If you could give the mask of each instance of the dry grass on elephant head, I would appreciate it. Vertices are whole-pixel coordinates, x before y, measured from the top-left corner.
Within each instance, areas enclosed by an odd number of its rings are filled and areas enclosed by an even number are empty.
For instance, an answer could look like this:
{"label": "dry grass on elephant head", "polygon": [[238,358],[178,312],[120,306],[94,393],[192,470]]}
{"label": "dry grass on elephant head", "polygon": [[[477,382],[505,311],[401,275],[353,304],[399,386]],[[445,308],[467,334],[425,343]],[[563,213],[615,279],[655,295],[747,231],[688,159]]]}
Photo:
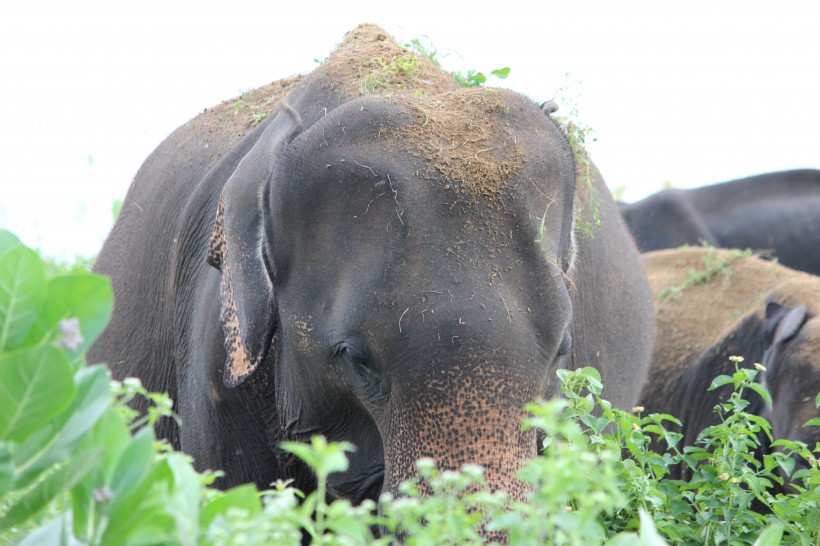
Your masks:
{"label": "dry grass on elephant head", "polygon": [[316,72],[314,76],[326,80],[328,85],[341,88],[348,99],[361,95],[379,96],[403,103],[416,117],[414,124],[386,132],[382,137],[402,143],[408,152],[427,161],[449,183],[458,184],[475,198],[495,199],[511,176],[519,172],[524,154],[516,139],[507,136],[505,115],[517,106],[509,93],[491,88],[462,89],[458,87],[452,73],[445,71],[434,62],[401,46],[376,25],[360,25],[346,35],[344,40]]}
{"label": "dry grass on elephant head", "polygon": [[764,260],[747,252],[712,248],[694,247],[652,252],[642,255],[656,302],[657,320],[656,337],[663,342],[658,343],[654,361],[659,362],[676,362],[686,356],[700,352],[717,343],[735,329],[744,316],[754,312],[762,320],[768,298],[787,306],[807,305],[812,316],[820,310],[820,280],[813,276],[786,268],[774,262]]}

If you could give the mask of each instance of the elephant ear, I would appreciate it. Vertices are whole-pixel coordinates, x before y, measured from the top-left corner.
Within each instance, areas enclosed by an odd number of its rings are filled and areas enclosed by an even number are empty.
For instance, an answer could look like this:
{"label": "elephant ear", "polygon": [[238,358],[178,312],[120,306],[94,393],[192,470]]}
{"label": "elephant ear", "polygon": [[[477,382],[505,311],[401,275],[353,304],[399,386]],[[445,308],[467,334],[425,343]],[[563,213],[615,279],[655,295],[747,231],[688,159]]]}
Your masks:
{"label": "elephant ear", "polygon": [[223,376],[225,386],[235,387],[250,377],[267,356],[276,327],[274,288],[263,259],[264,240],[261,199],[278,157],[286,143],[290,142],[302,129],[300,116],[286,103],[265,129],[255,144],[240,162],[226,183],[220,198],[207,262],[221,271],[220,293],[221,307],[220,318],[225,336],[224,344],[227,355]]}
{"label": "elephant ear", "polygon": [[766,368],[766,380],[776,377],[778,365],[781,359],[777,358],[779,348],[797,335],[807,318],[807,312],[806,307],[802,305],[795,308],[790,308],[770,300],[766,307],[764,323],[764,329],[767,347],[761,364]]}

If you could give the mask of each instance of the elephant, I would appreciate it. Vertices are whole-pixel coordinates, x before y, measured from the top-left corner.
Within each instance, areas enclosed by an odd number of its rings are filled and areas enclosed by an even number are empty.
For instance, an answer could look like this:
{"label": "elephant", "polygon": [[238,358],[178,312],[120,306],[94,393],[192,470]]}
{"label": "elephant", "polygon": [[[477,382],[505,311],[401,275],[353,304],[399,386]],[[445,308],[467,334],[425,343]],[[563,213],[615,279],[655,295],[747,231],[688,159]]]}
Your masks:
{"label": "elephant", "polygon": [[769,173],[691,189],[672,189],[661,191],[635,203],[620,203],[620,210],[639,247],[642,252],[705,243],[720,248],[749,248],[771,254],[787,267],[814,274],[820,273],[820,170],[801,169]]}
{"label": "elephant", "polygon": [[[332,498],[375,499],[415,474],[415,460],[432,456],[441,468],[456,469],[466,462],[483,465],[488,486],[522,499],[527,490],[515,473],[537,450],[535,432],[521,427],[526,402],[558,393],[556,369],[592,365],[600,368],[609,399],[620,408],[633,406],[649,362],[653,323],[651,293],[638,253],[597,170],[577,183],[574,153],[557,123],[525,96],[505,89],[457,87],[448,72],[394,43],[380,28],[365,24],[349,32],[331,56],[308,75],[278,82],[245,95],[242,103],[263,104],[272,111],[263,119],[253,107],[237,109],[233,100],[207,110],[172,133],[141,166],[93,269],[112,278],[116,301],[112,321],[89,353],[90,360],[109,362],[116,377],[138,376],[149,390],[169,392],[181,421],[162,420],[157,433],[193,457],[196,468],[223,470],[219,488],[252,481],[262,488],[279,479],[291,479],[303,491],[315,490],[315,477],[304,465],[279,447],[283,440],[306,441],[316,434],[357,445],[347,471],[331,475],[327,487]],[[576,233],[576,222],[590,213],[589,202],[595,199],[602,223],[593,237]],[[392,67],[414,65],[413,73]]]}
{"label": "elephant", "polygon": [[[684,445],[694,445],[700,432],[720,422],[714,406],[725,402],[732,391],[731,385],[707,391],[717,375],[733,375],[736,367],[729,357],[738,356],[744,359],[739,365],[750,369],[755,363],[764,367],[755,378],[766,386],[773,398],[770,408],[758,394],[747,392],[748,412],[765,417],[771,422],[773,439],[800,440],[813,450],[820,439],[820,427],[802,427],[804,423],[820,414],[815,402],[820,386],[820,279],[739,250],[711,249],[695,247],[651,252],[644,255],[644,262],[656,300],[656,337],[650,369],[639,402],[646,413],[667,413],[681,420]],[[761,444],[755,456],[761,461],[770,450],[768,439],[761,434]],[[679,467],[672,471],[672,478],[687,477],[689,472]],[[808,462],[800,458],[796,466],[805,467]],[[696,275],[701,282],[691,281]]]}

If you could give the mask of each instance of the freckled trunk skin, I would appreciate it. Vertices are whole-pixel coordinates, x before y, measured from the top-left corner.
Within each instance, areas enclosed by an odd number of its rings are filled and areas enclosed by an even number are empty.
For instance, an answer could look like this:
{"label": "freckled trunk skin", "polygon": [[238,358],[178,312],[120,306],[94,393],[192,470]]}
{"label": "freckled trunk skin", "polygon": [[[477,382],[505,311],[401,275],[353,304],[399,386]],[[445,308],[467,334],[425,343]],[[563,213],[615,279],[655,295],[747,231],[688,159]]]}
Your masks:
{"label": "freckled trunk skin", "polygon": [[534,430],[522,431],[521,424],[525,414],[524,405],[536,396],[535,388],[526,388],[536,382],[524,378],[523,370],[479,364],[469,364],[440,368],[432,367],[434,371],[425,375],[411,392],[397,393],[384,448],[385,456],[384,492],[397,493],[399,483],[415,475],[415,460],[424,457],[434,458],[440,470],[456,470],[466,463],[481,465],[485,470],[485,477],[491,490],[504,490],[514,499],[523,501],[527,488],[515,475],[528,460],[536,455],[536,439]]}

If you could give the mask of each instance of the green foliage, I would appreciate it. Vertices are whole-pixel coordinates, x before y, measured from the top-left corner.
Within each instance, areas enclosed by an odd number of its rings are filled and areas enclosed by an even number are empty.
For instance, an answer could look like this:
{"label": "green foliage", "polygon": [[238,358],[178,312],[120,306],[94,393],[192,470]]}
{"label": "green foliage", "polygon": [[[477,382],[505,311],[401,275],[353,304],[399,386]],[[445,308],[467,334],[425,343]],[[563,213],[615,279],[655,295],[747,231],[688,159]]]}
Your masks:
{"label": "green foliage", "polygon": [[705,284],[712,280],[717,275],[729,276],[731,272],[729,265],[735,261],[752,255],[751,249],[742,250],[740,249],[729,249],[724,258],[715,256],[714,247],[706,245],[708,249],[703,258],[704,266],[703,270],[697,270],[692,268],[688,269],[686,278],[679,282],[661,291],[658,297],[663,298],[671,296],[680,296],[684,290],[692,286]]}
{"label": "green foliage", "polygon": [[[173,451],[154,437],[153,424],[162,416],[171,416],[171,402],[165,395],[148,393],[135,379],[113,382],[105,365],[85,366],[83,353],[102,330],[111,314],[112,298],[108,280],[90,273],[48,276],[40,259],[8,232],[0,231],[0,276],[3,343],[0,349],[0,543],[108,545],[191,544],[300,545],[304,537],[316,545],[469,544],[503,540],[513,544],[662,546],[668,544],[746,545],[820,544],[820,466],[814,453],[802,443],[779,439],[761,462],[751,453],[771,431],[765,419],[746,413],[745,391],[752,390],[770,401],[766,388],[755,382],[757,370],[738,367],[733,375],[716,378],[711,388],[732,387],[734,394],[716,408],[723,422],[702,432],[696,446],[680,446],[681,435],[664,428],[674,417],[617,410],[601,397],[600,375],[592,368],[559,371],[563,397],[530,405],[525,427],[539,429],[544,437],[542,454],[526,464],[519,475],[532,491],[524,502],[487,490],[482,467],[467,465],[457,472],[437,468],[433,460],[419,460],[417,476],[399,487],[399,495],[383,494],[378,509],[372,500],[353,507],[347,500],[329,500],[326,481],[332,473],[346,470],[352,445],[314,437],[310,444],[286,443],[281,446],[313,467],[319,488],[306,496],[282,482],[261,493],[249,484],[223,492],[210,487],[216,474],[195,472],[188,456]],[[796,492],[773,494],[767,486],[781,481],[787,475]],[[148,397],[152,407],[142,416],[127,405],[138,397]],[[673,481],[668,474],[680,464],[693,478]],[[749,510],[753,501],[767,507],[768,513]],[[796,456],[809,462],[797,471]]]}
{"label": "green foliage", "polygon": [[[457,84],[461,87],[476,87],[485,84],[488,78],[481,72],[474,69],[470,69],[466,73],[456,72],[453,75]],[[497,69],[491,71],[489,77],[495,77],[502,80],[507,78],[511,70],[508,66],[503,68]]]}
{"label": "green foliage", "polygon": [[360,94],[371,93],[387,88],[405,89],[410,84],[412,89],[418,79],[421,67],[420,58],[414,55],[401,55],[388,60],[378,57],[370,61],[371,70],[363,77],[360,83]]}
{"label": "green foliage", "polygon": [[602,224],[600,213],[601,198],[592,180],[592,163],[586,148],[587,144],[597,140],[592,136],[593,130],[580,120],[577,93],[574,89],[582,82],[570,80],[571,74],[567,73],[565,83],[555,92],[555,100],[563,106],[560,115],[554,116],[567,139],[575,160],[577,185],[582,195],[582,201],[586,205],[585,209],[577,211],[576,228],[582,234],[592,238]]}
{"label": "green foliage", "polygon": [[438,50],[430,40],[425,36],[424,38],[414,37],[408,42],[403,44],[404,47],[419,56],[427,59],[434,63],[436,66],[440,66],[438,59]]}

